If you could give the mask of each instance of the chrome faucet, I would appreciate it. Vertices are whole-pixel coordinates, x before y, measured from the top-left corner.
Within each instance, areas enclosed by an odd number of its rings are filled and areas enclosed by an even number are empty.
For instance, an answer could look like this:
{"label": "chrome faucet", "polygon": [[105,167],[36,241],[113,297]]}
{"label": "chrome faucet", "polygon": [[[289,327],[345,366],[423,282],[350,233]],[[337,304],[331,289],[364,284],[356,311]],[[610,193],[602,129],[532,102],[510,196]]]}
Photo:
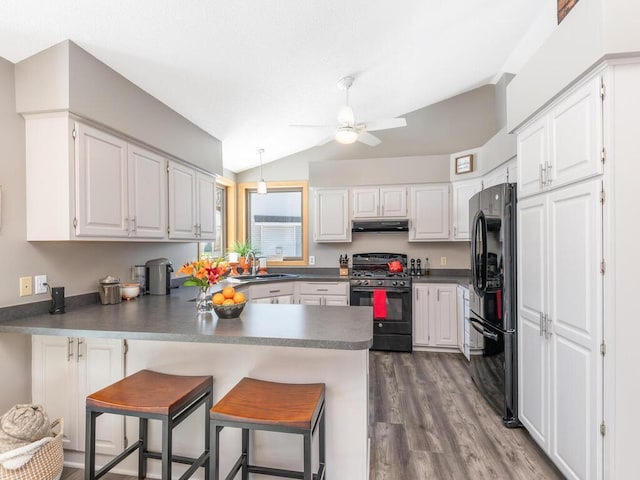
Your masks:
{"label": "chrome faucet", "polygon": [[258,268],[256,256],[254,251],[250,251],[246,256],[248,262],[250,258],[251,260],[251,274],[252,276],[256,276],[258,271]]}

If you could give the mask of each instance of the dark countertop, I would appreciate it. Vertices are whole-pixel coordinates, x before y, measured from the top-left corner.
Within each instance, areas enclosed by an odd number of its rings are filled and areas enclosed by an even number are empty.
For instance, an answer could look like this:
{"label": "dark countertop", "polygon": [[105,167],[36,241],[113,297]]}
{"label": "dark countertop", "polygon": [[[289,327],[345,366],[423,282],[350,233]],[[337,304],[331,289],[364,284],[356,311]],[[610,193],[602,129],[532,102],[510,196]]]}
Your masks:
{"label": "dark countertop", "polygon": [[[108,338],[259,345],[350,350],[368,349],[372,344],[372,307],[316,306],[248,303],[238,319],[218,319],[215,314],[198,317],[193,300],[198,292],[194,286],[175,289],[168,296],[143,296],[130,301],[112,305],[90,304],[67,309],[67,313],[60,315],[43,314],[0,321],[0,332],[13,333]],[[308,280],[304,277],[290,280]]]}
{"label": "dark countertop", "polygon": [[457,284],[462,286],[469,287],[470,279],[468,275],[429,275],[427,276],[413,277],[413,284],[434,283],[440,283]]}

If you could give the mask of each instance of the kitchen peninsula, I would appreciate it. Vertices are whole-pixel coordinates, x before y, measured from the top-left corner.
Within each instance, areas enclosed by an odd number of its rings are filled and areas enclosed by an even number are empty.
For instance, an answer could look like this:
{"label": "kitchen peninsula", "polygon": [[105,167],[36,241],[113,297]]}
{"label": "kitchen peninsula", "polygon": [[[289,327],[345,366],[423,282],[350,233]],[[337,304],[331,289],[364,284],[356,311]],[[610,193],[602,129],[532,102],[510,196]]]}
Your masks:
{"label": "kitchen peninsula", "polygon": [[[372,342],[371,307],[331,307],[298,305],[248,304],[238,319],[219,319],[214,315],[197,316],[193,300],[197,289],[181,288],[166,296],[148,296],[114,305],[95,304],[69,309],[65,315],[39,315],[0,322],[0,333],[18,333],[34,335],[34,343],[41,336],[58,337],[65,359],[76,354],[72,362],[90,362],[91,351],[87,345],[93,340],[127,341],[122,373],[127,375],[144,368],[180,375],[214,375],[214,401],[218,400],[244,376],[280,382],[301,383],[324,382],[327,386],[327,472],[342,478],[366,479],[368,470],[368,349]],[[302,440],[291,436],[256,432],[254,454],[257,462],[283,468],[299,468],[299,460],[302,456]],[[175,450],[182,454],[196,453],[200,445],[192,440],[202,438],[203,427],[199,414],[175,432]],[[227,428],[221,435],[221,466],[224,471],[231,467],[240,444],[240,433]],[[65,460],[71,465],[83,465],[82,443],[76,439],[76,449],[67,446]],[[135,441],[138,422],[127,418],[125,429],[129,442]],[[131,475],[135,468],[134,457],[122,464],[121,472]],[[84,428],[80,420],[77,429],[68,433],[82,439]],[[102,461],[109,458],[111,446],[104,444]],[[77,408],[81,419],[84,408],[83,395]],[[150,431],[154,441],[159,442],[159,429]],[[38,374],[38,360],[33,360],[34,379]],[[158,465],[153,464],[150,473],[159,473]],[[83,340],[72,345],[73,338]],[[34,347],[34,359],[38,354],[38,348]],[[44,372],[62,370],[46,368]]]}

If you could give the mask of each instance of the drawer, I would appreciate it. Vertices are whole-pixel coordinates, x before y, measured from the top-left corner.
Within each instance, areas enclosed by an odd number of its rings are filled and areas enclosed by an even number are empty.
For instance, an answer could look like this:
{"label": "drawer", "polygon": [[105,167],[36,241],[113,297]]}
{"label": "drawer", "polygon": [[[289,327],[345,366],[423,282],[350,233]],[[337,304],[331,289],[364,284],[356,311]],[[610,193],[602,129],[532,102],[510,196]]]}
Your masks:
{"label": "drawer", "polygon": [[273,282],[268,284],[256,285],[251,285],[250,289],[251,297],[252,299],[285,295],[294,295],[294,282]]}
{"label": "drawer", "polygon": [[307,294],[318,295],[342,295],[347,296],[349,291],[349,282],[299,282],[298,284],[299,294],[303,295]]}

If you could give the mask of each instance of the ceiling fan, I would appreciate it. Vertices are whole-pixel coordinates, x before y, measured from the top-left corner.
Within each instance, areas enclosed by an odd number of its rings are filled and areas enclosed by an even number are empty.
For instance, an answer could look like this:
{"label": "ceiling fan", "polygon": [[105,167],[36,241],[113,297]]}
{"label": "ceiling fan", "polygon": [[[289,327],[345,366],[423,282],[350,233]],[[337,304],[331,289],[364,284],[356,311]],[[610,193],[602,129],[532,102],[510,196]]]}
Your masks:
{"label": "ceiling fan", "polygon": [[353,110],[349,104],[349,90],[354,81],[354,77],[348,76],[339,80],[337,84],[338,88],[345,91],[345,105],[340,108],[337,115],[337,125],[290,125],[294,127],[329,128],[333,128],[335,133],[321,140],[317,145],[323,145],[335,139],[338,142],[342,144],[351,144],[357,141],[370,146],[375,146],[381,143],[381,140],[369,132],[374,131],[403,127],[407,125],[406,119],[402,118],[392,118],[368,122],[356,123],[355,116]]}

